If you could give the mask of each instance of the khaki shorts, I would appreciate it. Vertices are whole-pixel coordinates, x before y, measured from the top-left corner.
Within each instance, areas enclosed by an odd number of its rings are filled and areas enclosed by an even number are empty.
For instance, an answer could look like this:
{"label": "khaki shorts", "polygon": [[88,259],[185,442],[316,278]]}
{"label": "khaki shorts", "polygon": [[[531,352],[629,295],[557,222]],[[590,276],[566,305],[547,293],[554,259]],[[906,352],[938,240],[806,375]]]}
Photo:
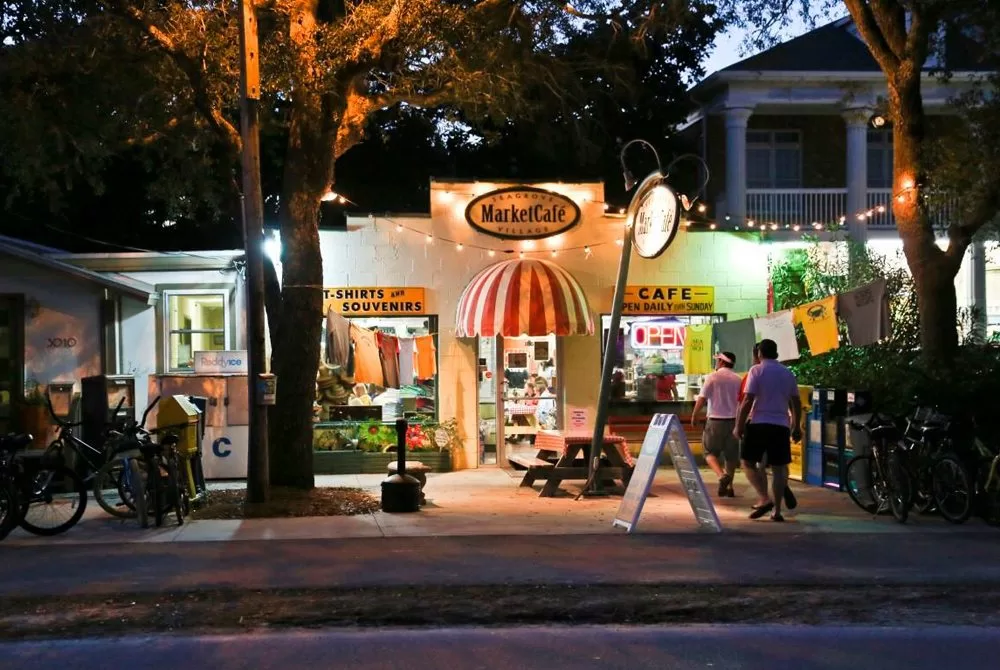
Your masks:
{"label": "khaki shorts", "polygon": [[703,448],[706,456],[711,455],[728,464],[737,465],[740,457],[740,443],[733,435],[736,419],[711,419],[707,420],[703,436]]}

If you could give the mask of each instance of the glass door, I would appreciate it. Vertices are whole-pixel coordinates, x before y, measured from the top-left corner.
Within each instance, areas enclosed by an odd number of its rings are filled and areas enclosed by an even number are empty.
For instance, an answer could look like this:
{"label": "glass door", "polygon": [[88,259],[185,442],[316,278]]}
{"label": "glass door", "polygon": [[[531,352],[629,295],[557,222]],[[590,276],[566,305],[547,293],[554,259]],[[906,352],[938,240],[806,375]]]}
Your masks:
{"label": "glass door", "polygon": [[559,426],[559,405],[556,392],[558,381],[556,366],[557,336],[550,335],[539,337],[503,338],[502,360],[504,384],[503,401],[504,434],[503,461],[511,454],[526,452],[533,455],[535,437],[540,430],[554,429]]}
{"label": "glass door", "polygon": [[5,433],[12,428],[13,416],[13,406],[23,393],[23,299],[19,296],[0,296],[0,433]]}
{"label": "glass door", "polygon": [[478,343],[478,389],[477,393],[478,403],[479,465],[497,465],[499,461],[499,445],[502,440],[497,438],[503,434],[503,413],[498,411],[498,403],[503,386],[503,375],[498,373],[498,363],[502,348],[502,340],[495,338],[480,337]]}

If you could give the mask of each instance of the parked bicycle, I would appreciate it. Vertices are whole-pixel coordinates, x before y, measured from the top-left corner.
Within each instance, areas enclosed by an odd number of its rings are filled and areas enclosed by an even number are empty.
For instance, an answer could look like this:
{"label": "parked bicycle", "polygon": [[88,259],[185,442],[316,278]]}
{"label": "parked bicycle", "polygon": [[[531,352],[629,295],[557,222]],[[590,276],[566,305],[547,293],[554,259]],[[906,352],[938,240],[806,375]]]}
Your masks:
{"label": "parked bicycle", "polygon": [[927,513],[935,510],[951,523],[963,523],[971,516],[975,497],[973,483],[965,464],[971,447],[967,441],[975,439],[969,427],[961,427],[950,417],[943,414],[934,408],[918,407],[906,418],[906,426],[902,437],[907,456],[906,465],[916,484],[914,501],[918,512]]}
{"label": "parked bicycle", "polygon": [[898,429],[893,421],[874,413],[866,423],[848,421],[851,427],[865,433],[871,439],[871,453],[856,455],[849,461],[845,470],[843,484],[853,502],[868,513],[878,515],[888,509],[899,523],[906,523],[913,498],[913,484],[904,462],[905,456]]}
{"label": "parked bicycle", "polygon": [[77,524],[85,512],[87,501],[86,485],[77,473],[50,458],[46,453],[28,453],[24,451],[31,442],[31,436],[21,435],[0,439],[0,488],[6,489],[3,497],[7,502],[8,508],[2,522],[8,534],[13,527],[18,525],[28,532],[42,536],[51,536],[65,532]]}

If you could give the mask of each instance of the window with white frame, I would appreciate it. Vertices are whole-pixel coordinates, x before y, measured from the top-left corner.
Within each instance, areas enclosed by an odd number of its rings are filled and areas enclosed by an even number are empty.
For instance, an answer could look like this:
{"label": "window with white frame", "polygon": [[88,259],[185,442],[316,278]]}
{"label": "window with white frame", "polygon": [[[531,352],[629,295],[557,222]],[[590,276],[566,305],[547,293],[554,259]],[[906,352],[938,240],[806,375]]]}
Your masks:
{"label": "window with white frame", "polygon": [[867,140],[867,184],[869,188],[891,188],[893,176],[893,154],[892,131],[883,129],[869,129]]}
{"label": "window with white frame", "polygon": [[747,141],[747,188],[788,189],[801,188],[802,176],[802,156],[800,131],[794,130],[772,131],[768,130],[748,130],[746,135]]}
{"label": "window with white frame", "polygon": [[226,351],[229,339],[229,308],[227,291],[214,291],[169,291],[164,293],[166,341],[166,359],[168,371],[178,372],[193,371],[195,351]]}

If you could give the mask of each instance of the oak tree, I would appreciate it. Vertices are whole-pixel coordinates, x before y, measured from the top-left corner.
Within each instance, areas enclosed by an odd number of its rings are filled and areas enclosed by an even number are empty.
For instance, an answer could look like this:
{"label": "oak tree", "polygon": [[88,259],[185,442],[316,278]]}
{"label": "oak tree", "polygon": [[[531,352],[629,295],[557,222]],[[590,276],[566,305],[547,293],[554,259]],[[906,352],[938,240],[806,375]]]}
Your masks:
{"label": "oak tree", "polygon": [[[503,121],[554,107],[571,119],[594,82],[613,83],[628,73],[621,60],[609,56],[615,48],[641,49],[673,27],[706,21],[712,5],[678,0],[576,0],[573,4],[542,0],[256,0],[260,37],[265,160],[280,166],[273,198],[282,240],[282,281],[269,292],[268,313],[278,386],[277,404],[271,411],[272,482],[306,489],[312,486],[312,409],[320,346],[323,275],[318,220],[322,198],[336,186],[336,161],[362,140],[373,116],[397,105],[428,108],[448,105],[472,117]],[[0,132],[0,149],[24,149],[24,136],[34,137],[36,150],[4,173],[11,182],[56,195],[68,175],[92,175],[119,156],[122,144],[151,161],[163,160],[169,167],[163,176],[196,191],[200,176],[213,168],[231,177],[241,143],[237,127],[238,33],[236,4],[228,0],[3,0],[1,80],[0,112],[9,111],[21,127]],[[607,49],[572,50],[574,42],[597,30],[606,35]],[[185,160],[203,168],[185,169]]]}
{"label": "oak tree", "polygon": [[[958,345],[955,279],[972,239],[995,221],[1000,211],[1000,104],[995,73],[972,79],[968,93],[956,99],[948,123],[930,127],[921,89],[928,76],[950,77],[948,45],[959,44],[990,73],[992,65],[1000,65],[997,36],[1000,28],[1000,5],[989,0],[727,0],[720,4],[729,23],[749,29],[752,41],[759,46],[770,44],[796,17],[813,24],[817,18],[846,10],[886,80],[885,110],[893,132],[893,212],[907,263],[914,279],[919,305],[921,350],[929,360],[950,360]],[[957,198],[959,204],[951,221],[935,222],[930,213],[943,198]],[[948,238],[944,249],[937,245],[935,223],[942,226]],[[941,56],[933,71],[927,67],[931,55]]]}

